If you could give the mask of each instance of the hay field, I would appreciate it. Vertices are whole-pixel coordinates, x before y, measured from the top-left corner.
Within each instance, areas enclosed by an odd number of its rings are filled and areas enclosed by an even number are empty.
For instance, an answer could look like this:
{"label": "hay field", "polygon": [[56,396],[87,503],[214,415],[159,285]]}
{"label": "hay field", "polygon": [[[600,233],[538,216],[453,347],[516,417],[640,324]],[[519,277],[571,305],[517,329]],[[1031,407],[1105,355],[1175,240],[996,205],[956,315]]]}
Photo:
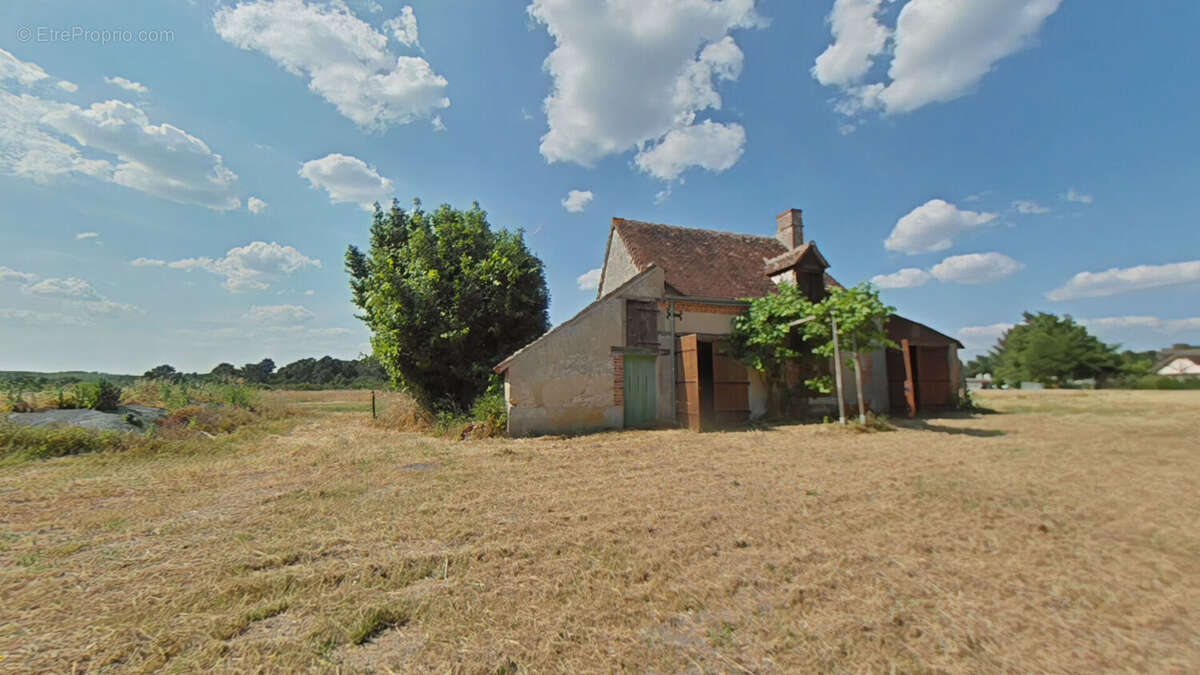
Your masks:
{"label": "hay field", "polygon": [[677,431],[613,433],[573,438],[459,442],[391,432],[368,424],[368,392],[296,393],[298,420],[291,430],[189,456],[79,456],[0,468],[0,671],[223,671],[460,672],[1059,672],[1200,671],[1200,392],[1095,392],[992,392],[979,398],[998,414],[925,419],[888,433],[860,433],[818,424],[699,435]]}

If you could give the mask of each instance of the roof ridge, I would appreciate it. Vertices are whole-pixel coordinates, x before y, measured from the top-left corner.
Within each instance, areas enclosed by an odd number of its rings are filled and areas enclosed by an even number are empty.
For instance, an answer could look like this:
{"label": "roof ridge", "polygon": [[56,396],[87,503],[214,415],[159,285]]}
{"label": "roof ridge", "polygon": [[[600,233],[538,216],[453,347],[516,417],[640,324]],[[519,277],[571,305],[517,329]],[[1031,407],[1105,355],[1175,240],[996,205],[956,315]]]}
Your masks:
{"label": "roof ridge", "polygon": [[744,237],[768,241],[778,242],[776,238],[772,236],[759,235],[740,232],[733,232],[708,228],[702,228],[663,223],[656,223],[627,218],[615,217],[612,219],[621,223],[625,223],[655,227],[662,227],[680,230],[703,232],[724,236]]}

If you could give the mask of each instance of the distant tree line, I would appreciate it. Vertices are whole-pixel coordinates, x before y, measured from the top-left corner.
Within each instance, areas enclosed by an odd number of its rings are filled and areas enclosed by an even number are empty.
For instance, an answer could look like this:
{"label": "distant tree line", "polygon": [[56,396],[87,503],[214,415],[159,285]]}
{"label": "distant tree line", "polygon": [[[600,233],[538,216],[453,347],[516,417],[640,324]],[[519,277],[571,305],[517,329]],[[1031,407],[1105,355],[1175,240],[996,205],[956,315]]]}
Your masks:
{"label": "distant tree line", "polygon": [[267,358],[255,363],[246,363],[240,367],[224,362],[219,364],[208,373],[183,373],[168,364],[159,365],[145,372],[143,378],[167,381],[172,383],[202,381],[237,381],[264,386],[284,388],[381,388],[387,386],[389,376],[374,358],[369,356],[354,360],[342,360],[327,355],[320,358],[304,358],[278,368],[272,359]]}

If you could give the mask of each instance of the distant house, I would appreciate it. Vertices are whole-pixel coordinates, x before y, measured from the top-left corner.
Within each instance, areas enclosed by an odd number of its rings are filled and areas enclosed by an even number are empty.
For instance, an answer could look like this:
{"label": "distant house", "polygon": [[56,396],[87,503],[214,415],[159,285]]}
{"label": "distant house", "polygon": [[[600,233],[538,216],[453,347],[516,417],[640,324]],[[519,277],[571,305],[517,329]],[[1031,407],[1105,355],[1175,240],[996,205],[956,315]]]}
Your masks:
{"label": "distant house", "polygon": [[991,373],[983,373],[973,377],[968,377],[965,381],[967,391],[973,391],[988,390],[994,388],[994,382]]}
{"label": "distant house", "polygon": [[1200,348],[1179,345],[1163,351],[1158,362],[1153,366],[1154,374],[1172,377],[1200,377]]}
{"label": "distant house", "polygon": [[[657,224],[613,218],[596,300],[573,317],[494,366],[504,377],[510,434],[521,435],[677,425],[695,430],[739,424],[767,413],[767,387],[764,377],[727,353],[732,319],[749,307],[746,299],[771,294],[782,281],[794,284],[815,301],[839,284],[827,272],[829,264],[813,242],[804,240],[801,211],[793,208],[777,216],[775,238]],[[957,341],[915,321],[893,315],[886,330],[902,350],[881,350],[865,358],[864,389],[869,409],[907,413],[951,405],[961,380]],[[845,372],[846,400],[855,403],[852,373]],[[835,408],[836,397],[813,402]]]}

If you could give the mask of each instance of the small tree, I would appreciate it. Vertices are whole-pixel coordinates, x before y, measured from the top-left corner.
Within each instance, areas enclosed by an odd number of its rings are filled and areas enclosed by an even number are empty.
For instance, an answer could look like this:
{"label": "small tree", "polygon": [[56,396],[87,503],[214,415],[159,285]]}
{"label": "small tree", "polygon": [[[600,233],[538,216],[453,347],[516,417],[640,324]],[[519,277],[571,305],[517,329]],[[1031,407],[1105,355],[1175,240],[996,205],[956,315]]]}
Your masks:
{"label": "small tree", "polygon": [[[802,325],[802,333],[807,343],[813,345],[812,352],[829,358],[835,355],[833,324],[836,319],[840,349],[845,356],[844,364],[854,368],[857,397],[860,420],[865,419],[866,408],[862,380],[862,356],[878,349],[897,348],[896,344],[888,339],[885,328],[888,319],[896,309],[883,303],[876,288],[869,283],[863,282],[851,288],[834,288],[824,300],[814,305],[812,315],[815,319]],[[823,391],[828,391],[829,385],[827,379],[819,384]]]}
{"label": "small tree", "polygon": [[247,381],[257,383],[266,383],[275,370],[276,366],[273,360],[269,358],[266,358],[257,363],[247,363],[241,368],[243,376]]}
{"label": "small tree", "polygon": [[183,376],[173,367],[168,364],[164,364],[155,367],[145,372],[142,378],[161,380],[176,381]]}
{"label": "small tree", "polygon": [[811,351],[792,331],[791,322],[813,315],[815,304],[794,285],[785,283],[779,285],[776,293],[750,300],[749,310],[733,318],[730,344],[732,353],[747,365],[763,374],[769,389],[768,400],[773,417],[781,414],[784,403],[790,396],[791,392],[787,382],[787,372],[789,367],[811,357]]}
{"label": "small tree", "polygon": [[[787,394],[786,373],[789,365],[815,355],[827,358],[834,356],[833,319],[837,320],[840,348],[847,356],[844,364],[855,368],[860,415],[866,412],[861,380],[862,355],[881,348],[895,346],[886,336],[884,325],[895,309],[883,304],[876,289],[866,282],[850,289],[836,288],[820,303],[814,303],[792,284],[784,283],[772,294],[751,300],[749,309],[734,319],[730,341],[735,355],[748,365],[763,373],[774,395]],[[832,389],[831,377],[825,375],[806,379],[804,383],[808,390],[817,393],[829,393]],[[799,335],[793,332],[792,323],[807,319],[800,326]]]}
{"label": "small tree", "polygon": [[237,368],[233,365],[227,362],[223,362],[214,367],[210,374],[215,377],[223,379],[231,379],[237,376],[238,372]]}
{"label": "small tree", "polygon": [[402,210],[395,202],[387,212],[376,205],[367,253],[350,245],[345,259],[354,304],[361,309],[360,318],[371,328],[373,355],[396,383],[401,385],[426,408],[467,410],[488,385],[492,365],[547,331],[549,298],[542,262],[527,249],[521,231],[493,230],[478,203],[463,211],[444,205],[427,214],[416,200],[411,211]]}

